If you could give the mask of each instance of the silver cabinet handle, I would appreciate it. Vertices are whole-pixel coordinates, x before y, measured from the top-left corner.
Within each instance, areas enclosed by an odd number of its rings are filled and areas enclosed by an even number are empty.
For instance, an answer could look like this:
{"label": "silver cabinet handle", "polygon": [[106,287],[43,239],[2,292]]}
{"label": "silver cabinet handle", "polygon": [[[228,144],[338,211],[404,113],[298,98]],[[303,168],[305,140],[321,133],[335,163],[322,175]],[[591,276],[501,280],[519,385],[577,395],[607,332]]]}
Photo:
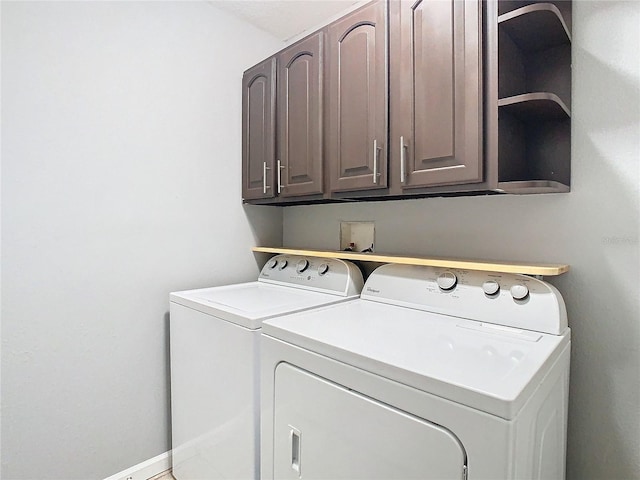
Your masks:
{"label": "silver cabinet handle", "polygon": [[282,190],[283,184],[282,186],[281,172],[285,167],[282,165],[280,160],[277,160],[277,190],[278,194],[280,194]]}
{"label": "silver cabinet handle", "polygon": [[267,170],[271,170],[269,169],[271,168],[267,167],[267,162],[263,162],[263,194],[267,194],[267,189],[271,188],[271,187],[267,185]]}
{"label": "silver cabinet handle", "polygon": [[404,142],[404,138],[402,135],[400,138],[400,179],[403,184],[406,182],[406,146]]}
{"label": "silver cabinet handle", "polygon": [[379,152],[381,149],[377,144],[377,139],[374,139],[373,146],[373,182],[374,184],[378,184],[378,177],[381,175],[378,171],[378,162]]}

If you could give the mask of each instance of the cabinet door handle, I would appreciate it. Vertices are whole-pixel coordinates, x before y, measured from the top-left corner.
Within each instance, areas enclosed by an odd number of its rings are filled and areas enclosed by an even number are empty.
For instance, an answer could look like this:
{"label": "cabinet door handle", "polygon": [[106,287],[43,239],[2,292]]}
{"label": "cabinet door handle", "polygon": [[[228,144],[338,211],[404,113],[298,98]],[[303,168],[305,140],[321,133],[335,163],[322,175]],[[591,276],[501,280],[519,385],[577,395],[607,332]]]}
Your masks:
{"label": "cabinet door handle", "polygon": [[281,161],[277,159],[277,190],[278,194],[280,194],[282,190],[283,184],[282,186],[281,171],[286,167],[282,165],[281,166]]}
{"label": "cabinet door handle", "polygon": [[271,188],[271,187],[267,185],[267,171],[270,170],[270,167],[267,167],[267,162],[263,162],[263,194],[267,194],[267,189]]}
{"label": "cabinet door handle", "polygon": [[299,478],[301,478],[301,432],[293,426],[289,425],[290,431],[291,455],[291,468],[297,473]]}
{"label": "cabinet door handle", "polygon": [[400,138],[400,179],[403,185],[406,181],[406,149],[407,147],[404,142],[404,138],[402,135]]}
{"label": "cabinet door handle", "polygon": [[373,182],[374,184],[378,184],[378,176],[379,178],[380,174],[378,171],[378,164],[379,152],[382,148],[377,146],[377,139],[374,139],[373,144]]}

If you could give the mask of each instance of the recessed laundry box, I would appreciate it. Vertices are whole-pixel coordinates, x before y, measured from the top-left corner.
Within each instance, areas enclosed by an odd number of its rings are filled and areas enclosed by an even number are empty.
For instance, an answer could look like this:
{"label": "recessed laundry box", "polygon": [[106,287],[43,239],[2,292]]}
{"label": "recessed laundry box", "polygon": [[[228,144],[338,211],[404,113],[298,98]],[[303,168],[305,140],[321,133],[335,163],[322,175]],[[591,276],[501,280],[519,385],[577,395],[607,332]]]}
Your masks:
{"label": "recessed laundry box", "polygon": [[563,298],[554,287],[538,279],[522,275],[402,265],[385,265],[375,270],[368,279],[359,300],[265,321],[262,330],[262,479],[471,479],[475,480],[564,479],[569,369],[570,335]]}
{"label": "recessed laundry box", "polygon": [[336,259],[309,258],[280,254],[268,261],[255,282],[171,293],[170,298],[171,403],[172,417],[172,455],[173,475],[177,480],[214,479],[259,479],[259,393],[260,331],[263,320],[358,298],[363,284],[362,273],[351,263]]}

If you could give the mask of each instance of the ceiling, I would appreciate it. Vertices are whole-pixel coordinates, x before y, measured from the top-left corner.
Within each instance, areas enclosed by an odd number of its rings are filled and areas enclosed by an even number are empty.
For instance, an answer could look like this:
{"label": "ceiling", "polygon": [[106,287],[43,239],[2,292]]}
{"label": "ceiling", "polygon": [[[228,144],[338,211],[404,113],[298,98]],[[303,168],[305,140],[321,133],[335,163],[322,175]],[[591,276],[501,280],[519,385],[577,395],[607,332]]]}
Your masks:
{"label": "ceiling", "polygon": [[281,40],[285,41],[307,30],[313,29],[328,20],[357,3],[361,3],[361,0],[208,0],[211,4],[232,14],[272,34]]}

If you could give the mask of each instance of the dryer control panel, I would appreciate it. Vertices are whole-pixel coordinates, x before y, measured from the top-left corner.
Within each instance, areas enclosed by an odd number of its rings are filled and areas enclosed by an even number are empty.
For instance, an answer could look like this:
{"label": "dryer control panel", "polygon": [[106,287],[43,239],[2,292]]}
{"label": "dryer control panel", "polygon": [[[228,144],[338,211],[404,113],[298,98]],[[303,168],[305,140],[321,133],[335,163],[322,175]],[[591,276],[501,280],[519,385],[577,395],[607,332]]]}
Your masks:
{"label": "dryer control panel", "polygon": [[258,281],[287,286],[287,285],[310,290],[346,296],[360,295],[364,283],[362,274],[358,267],[352,263],[344,260],[308,257],[292,255],[278,255],[271,258],[261,270]]}
{"label": "dryer control panel", "polygon": [[399,305],[426,311],[520,329],[560,335],[565,331],[568,325],[565,305],[562,297],[556,288],[545,282],[525,275],[419,266],[387,264],[376,269],[369,277],[363,289],[361,297],[367,300]]}

